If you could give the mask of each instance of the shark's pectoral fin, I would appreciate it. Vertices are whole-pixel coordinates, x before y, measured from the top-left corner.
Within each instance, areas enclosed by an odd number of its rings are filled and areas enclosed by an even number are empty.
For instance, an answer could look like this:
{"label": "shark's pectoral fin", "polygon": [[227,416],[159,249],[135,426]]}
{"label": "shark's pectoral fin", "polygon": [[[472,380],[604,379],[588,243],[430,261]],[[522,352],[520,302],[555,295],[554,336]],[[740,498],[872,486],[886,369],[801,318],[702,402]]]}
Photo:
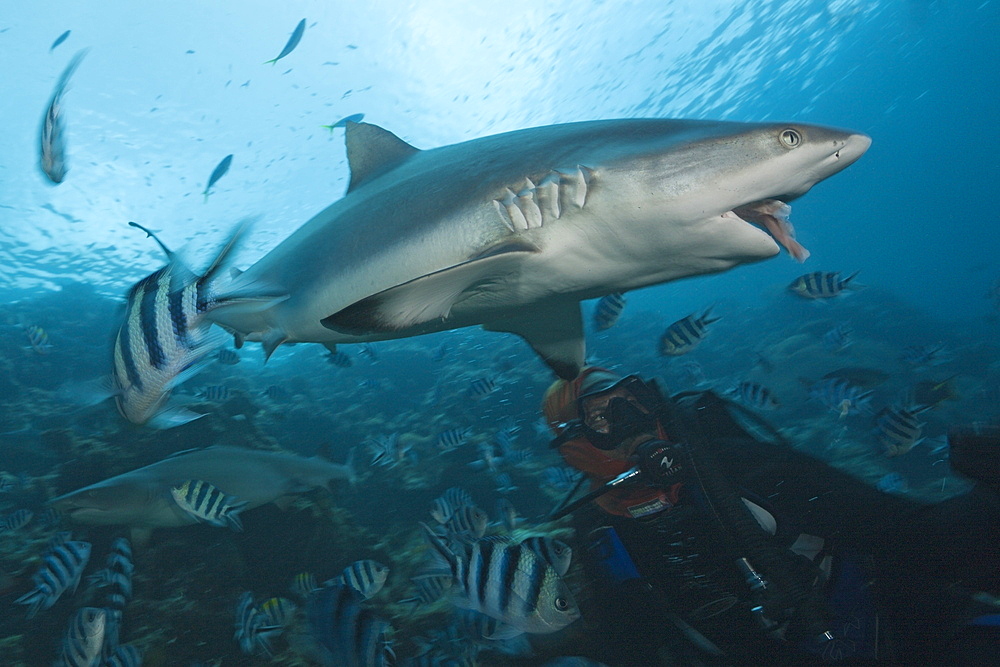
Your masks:
{"label": "shark's pectoral fin", "polygon": [[562,301],[522,309],[517,316],[484,324],[483,329],[513,333],[523,337],[560,378],[571,380],[577,376],[585,358],[585,349],[582,320],[579,303],[575,301]]}
{"label": "shark's pectoral fin", "polygon": [[414,279],[365,298],[323,319],[322,325],[334,331],[351,335],[400,331],[436,320],[448,319],[455,303],[489,292],[491,287],[501,283],[517,271],[520,263],[534,248],[519,241],[492,248],[471,260]]}

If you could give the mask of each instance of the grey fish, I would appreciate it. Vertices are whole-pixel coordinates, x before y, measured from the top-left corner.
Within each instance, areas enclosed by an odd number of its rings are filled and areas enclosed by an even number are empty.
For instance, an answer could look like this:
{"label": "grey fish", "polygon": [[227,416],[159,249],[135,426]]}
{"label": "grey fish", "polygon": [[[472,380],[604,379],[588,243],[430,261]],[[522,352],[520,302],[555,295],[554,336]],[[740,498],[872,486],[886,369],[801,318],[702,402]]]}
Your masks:
{"label": "grey fish", "polygon": [[553,566],[528,546],[495,539],[483,538],[466,545],[457,545],[457,552],[448,546],[425,524],[421,523],[425,536],[436,554],[447,565],[453,580],[451,590],[454,604],[459,607],[479,611],[523,632],[534,633],[548,633],[560,630],[579,618],[580,612],[567,586],[560,578]]}
{"label": "grey fish", "polygon": [[222,159],[213,170],[203,193],[206,203],[207,201],[212,187],[217,182],[227,173],[231,165],[233,157],[233,154],[229,154]]}
{"label": "grey fish", "polygon": [[30,605],[27,617],[32,618],[38,611],[50,608],[66,590],[74,593],[90,556],[91,544],[81,541],[68,541],[49,550],[43,557],[41,568],[33,575],[34,588],[16,600],[15,603]]}
{"label": "grey fish", "polygon": [[71,619],[63,644],[59,664],[65,667],[96,667],[100,664],[105,641],[107,614],[106,610],[92,607],[85,607],[78,610]]}
{"label": "grey fish", "polygon": [[302,19],[297,25],[285,46],[277,57],[267,61],[263,64],[272,64],[290,54],[298,45],[304,33],[306,26],[306,19]]}
{"label": "grey fish", "polygon": [[793,200],[858,159],[871,143],[866,135],[801,123],[761,124],[685,120],[633,119],[575,123],[522,130],[421,151],[378,126],[348,122],[345,133],[351,177],[347,195],[315,216],[241,275],[238,281],[269,283],[290,297],[254,314],[219,308],[211,316],[241,339],[261,342],[268,356],[282,343],[311,342],[326,344],[387,340],[476,325],[521,335],[561,377],[575,378],[585,356],[580,300],[720,271],[775,255],[780,251],[772,236],[733,212],[756,203]]}
{"label": "grey fish", "polygon": [[800,276],[790,284],[788,289],[799,296],[810,299],[822,299],[836,297],[851,286],[851,282],[859,272],[855,272],[846,278],[840,279],[840,272],[821,272],[817,271]]}
{"label": "grey fish", "polygon": [[125,525],[137,528],[175,527],[196,524],[199,520],[178,506],[171,493],[171,489],[190,479],[203,480],[230,493],[246,503],[247,510],[272,502],[282,501],[315,488],[331,488],[337,482],[354,480],[350,453],[346,464],[340,465],[315,457],[307,458],[285,453],[221,446],[183,452],[153,464],[108,479],[56,498],[50,502],[71,520],[87,525]]}
{"label": "grey fish", "polygon": [[667,328],[660,338],[659,351],[661,355],[670,356],[677,356],[688,353],[697,347],[703,339],[706,333],[706,326],[721,318],[710,318],[711,307],[699,316],[693,314],[676,321]]}
{"label": "grey fish", "polygon": [[197,372],[209,359],[209,354],[224,340],[210,333],[211,322],[204,318],[212,309],[228,302],[241,300],[240,295],[216,296],[211,285],[241,233],[234,233],[202,276],[195,276],[152,232],[132,221],[131,226],[141,229],[154,238],[168,256],[170,263],[135,284],[128,292],[124,317],[115,339],[111,380],[113,396],[120,414],[130,422],[168,428],[202,416],[180,408],[168,409],[166,405],[173,388]]}
{"label": "grey fish", "polygon": [[66,144],[62,114],[62,97],[66,91],[69,80],[88,50],[81,50],[73,57],[60,76],[44,116],[40,134],[40,166],[43,172],[52,183],[59,184],[65,179],[68,169],[66,161]]}
{"label": "grey fish", "polygon": [[71,35],[71,30],[67,30],[56,38],[50,47],[50,52],[63,43]]}

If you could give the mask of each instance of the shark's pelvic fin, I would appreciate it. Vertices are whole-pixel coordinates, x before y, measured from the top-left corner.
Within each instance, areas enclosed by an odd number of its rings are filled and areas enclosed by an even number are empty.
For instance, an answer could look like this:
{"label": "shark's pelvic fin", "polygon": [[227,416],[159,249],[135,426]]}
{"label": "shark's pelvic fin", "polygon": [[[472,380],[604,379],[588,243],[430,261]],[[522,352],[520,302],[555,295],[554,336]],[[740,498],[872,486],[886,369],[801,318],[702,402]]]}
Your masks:
{"label": "shark's pelvic fin", "polygon": [[262,345],[265,355],[265,363],[278,347],[288,339],[287,334],[282,329],[269,329],[264,335],[262,341]]}
{"label": "shark's pelvic fin", "polygon": [[436,320],[448,318],[455,303],[489,292],[492,285],[498,284],[517,271],[518,264],[530,251],[525,244],[505,244],[486,251],[474,259],[412,280],[367,297],[321,320],[322,325],[337,332],[355,335],[403,330]]}
{"label": "shark's pelvic fin", "polygon": [[585,349],[582,319],[579,303],[575,301],[560,301],[524,309],[515,317],[504,319],[482,325],[485,330],[514,333],[524,338],[560,378],[571,380],[578,375],[585,358]]}
{"label": "shark's pelvic fin", "polygon": [[365,123],[350,123],[346,125],[345,137],[348,161],[351,177],[347,192],[353,191],[363,183],[393,169],[420,150],[400,139],[392,133],[376,125]]}

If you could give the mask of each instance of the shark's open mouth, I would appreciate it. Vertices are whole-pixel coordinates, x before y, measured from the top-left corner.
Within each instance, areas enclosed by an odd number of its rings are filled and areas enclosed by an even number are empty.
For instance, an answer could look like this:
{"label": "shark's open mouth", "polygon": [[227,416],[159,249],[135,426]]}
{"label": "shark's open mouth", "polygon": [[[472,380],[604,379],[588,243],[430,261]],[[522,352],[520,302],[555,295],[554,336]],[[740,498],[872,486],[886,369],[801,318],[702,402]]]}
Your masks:
{"label": "shark's open mouth", "polygon": [[810,252],[795,240],[795,231],[788,218],[791,211],[790,205],[778,199],[765,199],[738,207],[733,209],[732,214],[749,223],[760,225],[798,261],[802,262],[809,257]]}

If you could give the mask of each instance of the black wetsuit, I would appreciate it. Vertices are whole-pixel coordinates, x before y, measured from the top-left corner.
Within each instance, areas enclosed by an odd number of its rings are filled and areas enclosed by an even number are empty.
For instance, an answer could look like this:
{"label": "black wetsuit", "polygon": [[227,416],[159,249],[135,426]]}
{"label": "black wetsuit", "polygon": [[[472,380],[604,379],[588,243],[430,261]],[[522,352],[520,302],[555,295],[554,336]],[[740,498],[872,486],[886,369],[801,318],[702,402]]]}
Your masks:
{"label": "black wetsuit", "polygon": [[[777,518],[781,527],[773,542],[783,555],[770,564],[807,587],[814,577],[809,562],[784,550],[799,531],[821,537],[860,567],[881,616],[877,653],[866,650],[854,654],[846,643],[825,657],[802,651],[799,645],[769,638],[747,610],[753,604],[733,559],[741,547],[728,538],[693,490],[679,506],[645,521],[613,518],[590,506],[574,518],[582,537],[599,526],[612,525],[643,577],[619,582],[611,581],[602,567],[600,547],[582,560],[599,587],[585,612],[607,637],[599,657],[610,665],[706,664],[775,665],[831,664],[831,655],[843,656],[839,664],[895,664],[902,665],[995,664],[995,634],[962,625],[969,603],[956,590],[991,591],[995,596],[1000,588],[1000,551],[995,540],[1000,531],[1000,500],[995,492],[980,484],[970,493],[931,506],[879,491],[859,480],[789,446],[755,439],[729,416],[725,402],[708,393],[683,400],[684,428],[693,446],[708,447],[713,468],[744,495],[759,497]],[[726,654],[718,657],[697,646],[700,635]],[[688,625],[698,633],[684,635]]]}

